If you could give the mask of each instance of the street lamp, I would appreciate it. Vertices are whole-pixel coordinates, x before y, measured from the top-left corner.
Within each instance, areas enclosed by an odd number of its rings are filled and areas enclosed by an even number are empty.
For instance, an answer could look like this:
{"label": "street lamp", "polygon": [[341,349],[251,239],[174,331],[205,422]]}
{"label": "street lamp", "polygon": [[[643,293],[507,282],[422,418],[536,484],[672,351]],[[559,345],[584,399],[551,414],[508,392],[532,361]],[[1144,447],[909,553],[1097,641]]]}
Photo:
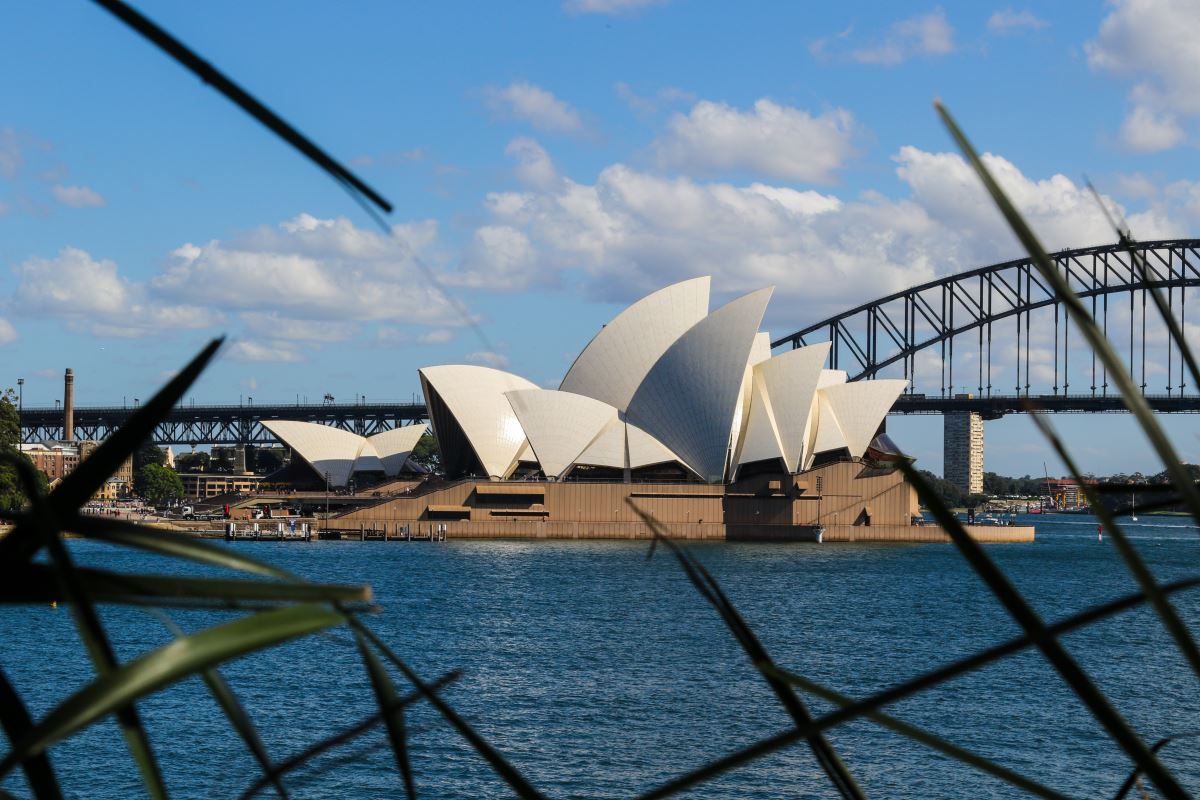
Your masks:
{"label": "street lamp", "polygon": [[329,506],[330,484],[330,474],[327,470],[325,473],[326,483],[326,510],[325,519],[327,524],[329,517]]}
{"label": "street lamp", "polygon": [[19,432],[20,443],[23,447],[24,442],[23,435],[24,435],[23,424],[23,389],[24,381],[23,377],[19,377],[17,382],[19,389],[19,406],[18,413],[20,434]]}

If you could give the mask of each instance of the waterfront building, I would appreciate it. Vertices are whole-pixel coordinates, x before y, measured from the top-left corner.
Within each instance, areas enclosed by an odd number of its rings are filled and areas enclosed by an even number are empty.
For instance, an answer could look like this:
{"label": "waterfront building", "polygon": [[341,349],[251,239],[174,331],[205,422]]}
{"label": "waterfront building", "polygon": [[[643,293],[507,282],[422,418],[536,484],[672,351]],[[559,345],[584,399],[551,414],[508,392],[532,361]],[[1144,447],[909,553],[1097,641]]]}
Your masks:
{"label": "waterfront building", "polygon": [[[53,485],[69,474],[101,444],[96,440],[71,440],[32,443],[23,443],[19,445],[20,450],[28,456],[33,463],[34,467],[44,473]],[[133,482],[132,458],[127,458],[96,493],[95,500],[111,500],[127,496],[132,492]]]}
{"label": "waterfront building", "polygon": [[186,497],[197,499],[205,499],[232,493],[245,494],[257,492],[264,479],[262,476],[209,473],[185,473],[179,473]]}
{"label": "waterfront building", "polygon": [[304,421],[263,420],[261,424],[300,457],[306,466],[306,475],[297,476],[295,470],[290,470],[292,482],[307,484],[312,488],[323,486],[340,489],[352,486],[365,487],[405,474],[418,474],[426,471],[408,458],[426,429],[424,425],[403,426],[368,437],[329,426]]}

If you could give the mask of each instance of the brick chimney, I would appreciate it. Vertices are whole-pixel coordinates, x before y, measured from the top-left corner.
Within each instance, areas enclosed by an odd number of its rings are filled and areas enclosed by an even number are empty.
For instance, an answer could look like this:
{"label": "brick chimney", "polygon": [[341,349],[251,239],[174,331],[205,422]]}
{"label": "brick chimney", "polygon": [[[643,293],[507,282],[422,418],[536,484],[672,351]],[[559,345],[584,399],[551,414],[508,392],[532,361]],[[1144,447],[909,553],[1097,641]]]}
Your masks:
{"label": "brick chimney", "polygon": [[73,394],[73,373],[71,368],[67,368],[65,372],[64,381],[64,440],[69,441],[74,441],[73,423],[74,419]]}

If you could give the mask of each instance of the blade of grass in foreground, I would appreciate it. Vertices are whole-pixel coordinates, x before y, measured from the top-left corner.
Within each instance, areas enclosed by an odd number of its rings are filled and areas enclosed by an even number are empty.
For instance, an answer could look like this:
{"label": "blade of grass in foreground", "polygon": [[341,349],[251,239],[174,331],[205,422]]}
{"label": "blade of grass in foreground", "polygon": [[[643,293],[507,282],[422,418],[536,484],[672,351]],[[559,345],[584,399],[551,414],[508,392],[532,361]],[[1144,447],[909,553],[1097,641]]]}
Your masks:
{"label": "blade of grass in foreground", "polygon": [[1032,418],[1042,434],[1050,443],[1084,493],[1093,512],[1110,535],[1119,553],[1180,651],[1191,664],[1195,672],[1200,676],[1200,652],[1186,625],[1162,592],[1152,573],[1117,522],[1114,516],[1098,495],[1087,483],[1077,465],[1048,421],[1039,414],[1031,414]]}
{"label": "blade of grass in foreground", "polygon": [[[89,568],[76,568],[76,579],[94,603],[139,603],[149,599],[172,600],[192,599],[210,604],[217,602],[235,603],[239,601],[300,602],[337,602],[360,603],[371,601],[370,587],[329,584],[274,582],[247,580],[197,578],[163,575],[149,575],[121,573]],[[53,589],[54,569],[40,564],[29,564],[22,573],[0,587],[0,603],[26,603],[68,599]]]}
{"label": "blade of grass in foreground", "polygon": [[1136,419],[1195,519],[1200,520],[1200,492],[1131,376],[1103,332],[1068,283],[1059,272],[1036,236],[999,185],[950,114],[939,102],[935,107],[943,122],[1010,226],[1029,254],[1039,273],[1054,290],[1094,352],[1108,370],[1110,378],[1119,390],[1123,402]]}
{"label": "blade of grass in foreground", "polygon": [[[1000,779],[1031,794],[1051,800],[1066,800],[1066,796],[973,752],[960,747],[935,734],[879,711],[868,711],[864,715],[884,727],[947,756]],[[854,700],[822,685],[791,672],[775,668],[778,677],[819,697],[843,707],[853,705]]]}
{"label": "blade of grass in foreground", "polygon": [[[274,767],[265,746],[244,706],[239,702],[232,689],[216,668],[210,667],[200,671],[201,677],[220,708],[242,740],[274,787],[280,798],[287,800],[288,794],[279,777],[274,774]],[[177,639],[182,639],[187,636],[169,616],[155,609],[149,609],[150,613],[160,620]]]}
{"label": "blade of grass in foreground", "polygon": [[[377,712],[361,720],[348,728],[309,746],[299,752],[276,763],[270,775],[260,778],[241,795],[241,800],[249,800],[267,785],[270,780],[280,777],[305,765],[321,754],[352,741],[377,726],[382,720],[382,712]],[[457,679],[462,675],[457,671],[450,671],[428,685],[437,692]],[[404,708],[420,700],[423,695],[414,691],[400,697],[389,708],[397,707]]]}
{"label": "blade of grass in foreground", "polygon": [[[57,526],[61,527],[63,521],[72,517],[152,432],[156,424],[167,416],[172,408],[215,355],[223,340],[216,339],[211,342],[169,382],[62,480],[50,494],[49,513]],[[34,554],[42,544],[32,526],[19,524],[0,541],[0,573],[18,571]]]}
{"label": "blade of grass in foreground", "polygon": [[348,615],[349,624],[360,633],[389,661],[398,668],[413,685],[484,759],[518,796],[527,800],[543,800],[544,796],[510,763],[451,707],[377,636],[353,615]]}
{"label": "blade of grass in foreground", "polygon": [[[0,669],[0,722],[10,742],[15,742],[27,733],[34,725],[24,703],[7,678],[4,672]],[[59,800],[63,797],[47,753],[40,753],[20,762],[27,781],[37,800]]]}
{"label": "blade of grass in foreground", "polygon": [[897,466],[972,568],[1010,615],[1030,636],[1044,656],[1113,739],[1167,797],[1181,799],[1188,796],[1176,779],[1162,764],[1056,638],[1050,635],[1045,624],[1025,599],[978,543],[965,530],[958,519],[944,504],[919,472],[910,463],[898,462]]}
{"label": "blade of grass in foreground", "polygon": [[201,631],[170,643],[118,668],[108,675],[97,679],[59,704],[0,762],[0,779],[10,771],[15,763],[46,748],[119,708],[127,706],[134,701],[219,663],[302,636],[345,623],[345,616],[319,605],[298,605],[260,613]]}
{"label": "blade of grass in foreground", "polygon": [[[1129,792],[1137,782],[1141,774],[1140,769],[1135,768],[1122,785],[1115,796],[1114,800],[1122,800]],[[1156,753],[1167,745],[1176,740],[1184,738],[1192,738],[1200,736],[1200,732],[1189,732],[1166,737],[1161,739],[1151,746],[1151,750]]]}
{"label": "blade of grass in foreground", "polygon": [[413,800],[416,796],[413,774],[408,754],[407,741],[403,707],[397,704],[397,696],[392,682],[383,665],[371,650],[363,636],[356,632],[355,639],[374,691],[377,702],[380,708],[398,769],[401,774],[407,799]]}
{"label": "blade of grass in foreground", "polygon": [[[116,656],[91,599],[53,523],[47,498],[40,495],[29,464],[21,462],[18,468],[28,490],[34,529],[41,546],[46,546],[49,553],[53,576],[69,606],[78,631],[99,678],[104,679],[118,667]],[[148,736],[136,707],[131,703],[118,705],[112,709],[132,757],[137,765],[147,791],[152,800],[166,799],[168,791]],[[36,728],[27,735],[33,736]]]}
{"label": "blade of grass in foreground", "polygon": [[[744,620],[707,569],[688,552],[667,537],[660,522],[652,515],[640,508],[630,498],[626,501],[654,534],[653,544],[660,543],[672,553],[693,585],[719,614],[742,649],[797,725],[811,723],[811,717],[806,706],[793,690],[774,673],[775,663],[752,630]],[[808,743],[819,765],[840,795],[845,798],[861,798],[865,796],[836,751],[823,735],[816,734],[808,739]]]}
{"label": "blade of grass in foreground", "polygon": [[[821,731],[858,719],[868,712],[906,698],[1034,646],[1034,640],[1027,634],[967,656],[961,659],[888,688],[816,719],[809,725],[796,727],[760,740],[678,777],[640,796],[640,800],[652,800],[673,795],[715,776],[734,769],[802,740],[814,731]],[[1090,608],[1050,625],[1047,630],[1049,635],[1057,637],[1139,606],[1146,601],[1143,593],[1135,593]],[[1200,587],[1200,576],[1163,584],[1162,589],[1168,595]]]}

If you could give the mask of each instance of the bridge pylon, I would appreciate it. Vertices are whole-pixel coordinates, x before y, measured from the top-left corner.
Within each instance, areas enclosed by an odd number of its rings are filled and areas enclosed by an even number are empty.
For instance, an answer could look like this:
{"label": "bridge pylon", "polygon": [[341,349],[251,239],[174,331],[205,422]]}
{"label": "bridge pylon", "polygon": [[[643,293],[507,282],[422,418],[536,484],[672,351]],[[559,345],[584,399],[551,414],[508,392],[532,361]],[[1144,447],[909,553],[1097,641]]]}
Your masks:
{"label": "bridge pylon", "polygon": [[[964,411],[960,412],[948,412],[944,413],[943,464],[944,479],[950,482],[966,494],[983,494],[984,448],[983,416],[978,412]],[[956,395],[955,399],[970,399],[972,395]]]}

